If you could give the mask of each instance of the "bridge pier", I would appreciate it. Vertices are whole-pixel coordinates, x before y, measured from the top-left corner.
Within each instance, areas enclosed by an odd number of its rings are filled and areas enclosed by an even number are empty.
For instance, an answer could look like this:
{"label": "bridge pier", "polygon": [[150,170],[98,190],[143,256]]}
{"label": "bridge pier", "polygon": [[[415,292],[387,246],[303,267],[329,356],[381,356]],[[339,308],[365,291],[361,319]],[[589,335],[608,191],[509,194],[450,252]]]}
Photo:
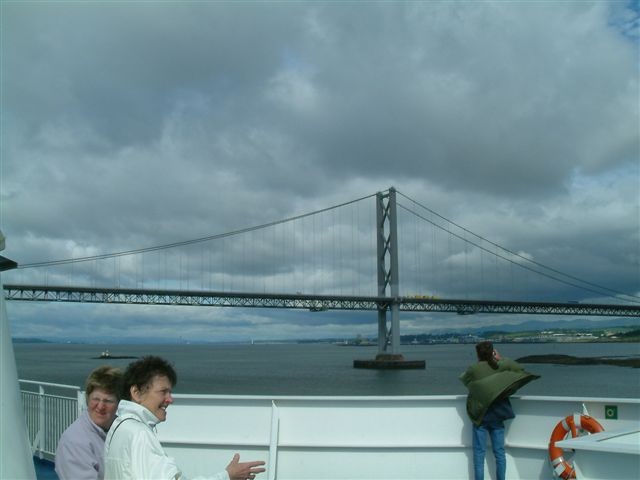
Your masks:
{"label": "bridge pier", "polygon": [[353,368],[368,369],[425,369],[426,364],[424,360],[406,360],[402,354],[378,354],[374,359],[366,360],[367,359],[353,360]]}
{"label": "bridge pier", "polygon": [[[378,353],[373,360],[354,360],[353,368],[392,369],[406,369],[425,368],[425,360],[405,360],[400,350],[399,303],[399,280],[397,222],[396,191],[392,186],[386,195],[379,191],[376,196],[377,240],[377,261],[378,297],[386,297],[387,287],[390,287],[390,295],[393,299],[390,304],[378,304]],[[387,312],[390,308],[391,312],[391,326],[387,329]],[[390,343],[391,351],[386,351]]]}

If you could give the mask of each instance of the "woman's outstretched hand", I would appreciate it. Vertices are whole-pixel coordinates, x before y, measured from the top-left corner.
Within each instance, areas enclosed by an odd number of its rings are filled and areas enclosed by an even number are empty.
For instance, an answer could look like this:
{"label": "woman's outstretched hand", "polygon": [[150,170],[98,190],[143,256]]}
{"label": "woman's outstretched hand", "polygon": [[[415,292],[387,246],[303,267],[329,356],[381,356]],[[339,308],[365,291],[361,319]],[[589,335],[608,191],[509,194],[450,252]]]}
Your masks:
{"label": "woman's outstretched hand", "polygon": [[230,480],[253,480],[257,474],[265,472],[265,468],[261,468],[266,463],[263,461],[239,462],[240,454],[236,453],[226,469],[229,475]]}

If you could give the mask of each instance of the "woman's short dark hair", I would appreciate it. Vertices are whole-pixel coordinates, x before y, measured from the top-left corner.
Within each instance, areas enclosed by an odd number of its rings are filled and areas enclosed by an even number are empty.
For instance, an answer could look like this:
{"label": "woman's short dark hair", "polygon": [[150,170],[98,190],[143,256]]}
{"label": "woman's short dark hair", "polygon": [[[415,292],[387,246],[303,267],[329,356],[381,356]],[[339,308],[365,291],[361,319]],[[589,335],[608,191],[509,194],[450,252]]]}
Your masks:
{"label": "woman's short dark hair", "polygon": [[172,365],[166,360],[160,357],[154,356],[145,356],[138,360],[129,364],[124,374],[124,381],[122,398],[126,400],[131,400],[131,387],[136,386],[142,392],[150,388],[156,376],[166,376],[174,387],[177,383],[177,375]]}
{"label": "woman's short dark hair", "polygon": [[488,341],[484,341],[476,344],[475,349],[476,347],[477,356],[479,361],[484,361],[488,362],[490,366],[494,369],[498,369],[498,364],[495,358],[494,353],[494,348],[492,342]]}

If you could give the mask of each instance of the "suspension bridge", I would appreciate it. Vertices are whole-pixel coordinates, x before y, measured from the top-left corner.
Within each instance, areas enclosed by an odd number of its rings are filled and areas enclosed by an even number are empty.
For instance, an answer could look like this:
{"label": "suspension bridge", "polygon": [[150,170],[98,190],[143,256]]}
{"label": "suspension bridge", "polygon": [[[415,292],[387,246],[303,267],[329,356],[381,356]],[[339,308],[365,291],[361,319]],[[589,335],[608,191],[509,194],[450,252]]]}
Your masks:
{"label": "suspension bridge", "polygon": [[[378,355],[399,356],[399,312],[441,312],[461,314],[524,314],[640,317],[640,297],[585,280],[533,260],[530,256],[513,251],[472,232],[391,188],[385,191],[305,214],[269,223],[200,238],[147,248],[19,265],[14,265],[22,282],[4,284],[5,299],[23,301],[304,309],[316,312],[331,310],[361,310],[378,312]],[[573,298],[596,298],[598,302],[569,300]]]}

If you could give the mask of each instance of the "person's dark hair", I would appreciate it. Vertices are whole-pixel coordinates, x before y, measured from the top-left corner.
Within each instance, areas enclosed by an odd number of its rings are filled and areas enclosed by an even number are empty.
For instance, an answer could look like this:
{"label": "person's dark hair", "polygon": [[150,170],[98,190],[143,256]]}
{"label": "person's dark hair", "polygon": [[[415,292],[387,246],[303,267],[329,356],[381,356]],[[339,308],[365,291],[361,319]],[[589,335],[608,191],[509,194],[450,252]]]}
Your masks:
{"label": "person's dark hair", "polygon": [[132,400],[130,391],[132,386],[136,386],[142,393],[152,386],[154,377],[159,376],[166,376],[174,387],[177,383],[177,375],[172,365],[166,360],[160,357],[154,356],[147,356],[129,364],[124,374],[124,382],[122,396],[125,400]]}
{"label": "person's dark hair", "polygon": [[476,348],[477,356],[479,361],[485,361],[494,369],[498,369],[498,364],[496,359],[494,355],[494,349],[493,344],[489,341],[483,341],[476,344]]}
{"label": "person's dark hair", "polygon": [[107,365],[95,368],[87,378],[85,384],[85,393],[88,399],[89,396],[94,390],[99,389],[109,394],[116,396],[119,401],[121,399],[123,380],[123,372],[118,368]]}

